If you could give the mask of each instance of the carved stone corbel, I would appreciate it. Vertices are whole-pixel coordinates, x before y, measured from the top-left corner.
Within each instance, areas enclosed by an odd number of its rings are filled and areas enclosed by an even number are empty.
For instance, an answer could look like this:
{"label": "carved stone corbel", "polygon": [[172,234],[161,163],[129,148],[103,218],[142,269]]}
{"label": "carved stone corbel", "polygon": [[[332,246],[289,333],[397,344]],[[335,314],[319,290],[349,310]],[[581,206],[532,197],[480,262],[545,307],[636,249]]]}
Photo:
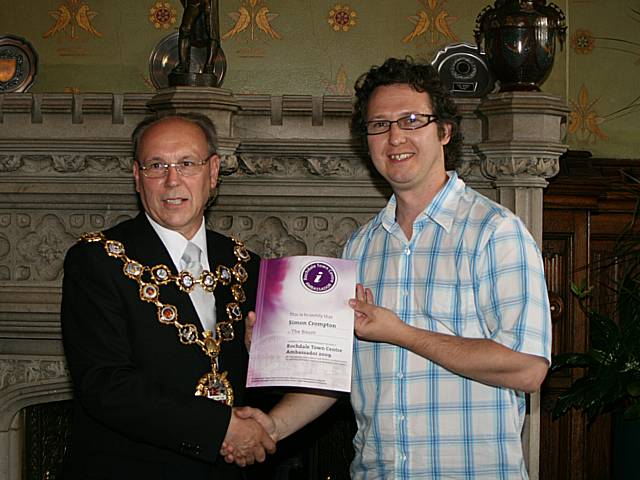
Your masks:
{"label": "carved stone corbel", "polygon": [[530,155],[512,155],[514,156],[494,157],[488,157],[480,164],[484,175],[493,180],[499,180],[505,177],[512,179],[517,178],[525,182],[533,177],[537,179],[546,179],[555,176],[559,171],[559,158]]}

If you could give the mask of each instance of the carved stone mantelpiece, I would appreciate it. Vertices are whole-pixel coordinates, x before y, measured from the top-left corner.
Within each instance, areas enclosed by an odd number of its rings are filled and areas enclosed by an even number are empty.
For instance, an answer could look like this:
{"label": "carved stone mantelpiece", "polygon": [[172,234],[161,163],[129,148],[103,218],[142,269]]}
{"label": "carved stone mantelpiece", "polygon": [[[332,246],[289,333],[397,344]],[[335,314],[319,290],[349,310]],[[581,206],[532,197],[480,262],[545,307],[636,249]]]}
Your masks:
{"label": "carved stone mantelpiece", "polygon": [[[176,87],[155,94],[0,94],[0,480],[19,479],[21,447],[21,410],[31,405],[71,398],[71,390],[62,352],[59,323],[59,307],[63,255],[78,235],[86,231],[105,229],[137,214],[138,204],[131,175],[133,161],[129,137],[134,126],[154,109],[173,111],[199,110],[216,121],[220,139],[221,182],[215,204],[206,214],[207,224],[220,232],[240,236],[255,252],[266,257],[300,254],[338,256],[350,233],[373,216],[386,202],[390,190],[371,167],[365,151],[350,138],[348,124],[352,106],[352,97],[236,95],[226,90]],[[545,94],[513,93],[458,101],[465,138],[458,172],[471,186],[509,206],[524,219],[536,238],[541,238],[542,190],[558,169],[558,157],[566,147],[561,143],[564,116],[567,110],[561,100]],[[535,428],[532,432],[531,477],[536,479]]]}
{"label": "carved stone mantelpiece", "polygon": [[0,357],[0,390],[3,396],[0,405],[6,406],[8,397],[22,386],[61,380],[67,383],[68,377],[68,371],[66,367],[66,363],[60,358],[41,358],[12,356],[4,358]]}
{"label": "carved stone mantelpiece", "polygon": [[23,447],[20,433],[21,427],[16,417],[16,413],[31,405],[52,402],[71,398],[71,385],[63,356],[52,357],[13,355],[0,355],[0,478],[5,479],[20,478],[22,467],[21,463]]}
{"label": "carved stone mantelpiece", "polygon": [[266,258],[273,258],[288,255],[306,255],[339,256],[346,241],[351,233],[370,218],[371,214],[346,214],[342,213],[332,214],[319,214],[308,215],[297,213],[265,213],[249,215],[227,216],[211,214],[206,218],[209,226],[222,233],[229,235],[234,235],[244,240],[249,248]]}

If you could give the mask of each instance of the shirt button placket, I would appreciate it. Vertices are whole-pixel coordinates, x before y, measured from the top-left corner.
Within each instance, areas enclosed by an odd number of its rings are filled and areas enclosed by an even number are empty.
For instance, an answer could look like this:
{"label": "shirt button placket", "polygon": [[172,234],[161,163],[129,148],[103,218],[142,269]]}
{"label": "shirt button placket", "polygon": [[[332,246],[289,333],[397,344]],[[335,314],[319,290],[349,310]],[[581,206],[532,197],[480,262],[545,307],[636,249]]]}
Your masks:
{"label": "shirt button placket", "polygon": [[[398,445],[396,461],[397,468],[399,472],[406,472],[407,453],[403,444],[399,441]],[[400,438],[404,435],[406,428],[406,416],[403,412],[405,411],[405,405],[400,405],[398,414],[396,427],[398,432],[398,438]],[[401,370],[396,373],[397,382],[396,383],[399,390],[404,391],[406,387],[405,385],[404,374]],[[405,264],[405,268],[408,268],[411,261],[412,250],[410,246],[406,246],[404,252],[407,264]],[[400,292],[404,303],[409,295],[409,289],[405,285]]]}
{"label": "shirt button placket", "polygon": [[[405,452],[404,445],[399,441],[397,460],[398,458],[398,467],[400,471],[404,470],[407,459],[406,450]],[[403,436],[406,425],[405,426],[406,417],[404,413],[399,413],[397,419],[397,423],[398,437],[400,438]],[[400,389],[404,389],[404,375],[401,371],[396,374],[397,384]]]}

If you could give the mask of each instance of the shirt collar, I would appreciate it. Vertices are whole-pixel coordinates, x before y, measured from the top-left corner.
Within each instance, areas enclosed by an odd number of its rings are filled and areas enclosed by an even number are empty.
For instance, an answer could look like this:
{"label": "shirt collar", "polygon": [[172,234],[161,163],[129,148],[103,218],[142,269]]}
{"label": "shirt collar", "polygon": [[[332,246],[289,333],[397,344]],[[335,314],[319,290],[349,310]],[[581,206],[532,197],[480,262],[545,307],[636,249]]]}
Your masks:
{"label": "shirt collar", "polygon": [[[441,226],[445,231],[449,232],[452,226],[459,201],[462,196],[465,186],[464,182],[460,179],[455,171],[448,171],[447,174],[449,178],[445,184],[417,218],[414,222],[414,227],[422,227],[424,223],[430,220]],[[400,227],[396,221],[396,209],[397,205],[395,195],[392,195],[385,207],[373,220],[374,228],[381,225],[391,233]]]}
{"label": "shirt collar", "polygon": [[417,220],[425,221],[427,217],[435,222],[448,232],[450,231],[454,222],[459,203],[464,193],[465,185],[462,179],[459,178],[456,171],[448,171],[449,180],[438,193],[424,211],[422,216]]}
{"label": "shirt collar", "polygon": [[146,216],[154,230],[157,233],[168,252],[175,266],[180,269],[180,260],[188,242],[194,243],[203,251],[202,262],[203,268],[209,270],[205,223],[203,218],[200,227],[192,239],[188,240],[180,233],[162,226],[155,221],[145,212]]}

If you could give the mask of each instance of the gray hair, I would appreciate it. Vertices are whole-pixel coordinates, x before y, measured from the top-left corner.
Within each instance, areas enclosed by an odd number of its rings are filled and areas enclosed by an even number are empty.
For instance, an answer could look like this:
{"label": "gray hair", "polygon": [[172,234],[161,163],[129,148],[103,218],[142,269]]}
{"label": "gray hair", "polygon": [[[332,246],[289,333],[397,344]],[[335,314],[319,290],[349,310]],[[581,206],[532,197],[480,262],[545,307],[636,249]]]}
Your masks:
{"label": "gray hair", "polygon": [[199,113],[191,112],[186,112],[182,113],[172,113],[160,114],[148,117],[144,119],[137,125],[132,134],[133,155],[136,160],[138,159],[138,150],[141,139],[145,131],[150,127],[170,119],[180,119],[192,123],[200,128],[206,139],[208,147],[208,155],[209,157],[217,152],[217,135],[215,126],[209,117]]}

